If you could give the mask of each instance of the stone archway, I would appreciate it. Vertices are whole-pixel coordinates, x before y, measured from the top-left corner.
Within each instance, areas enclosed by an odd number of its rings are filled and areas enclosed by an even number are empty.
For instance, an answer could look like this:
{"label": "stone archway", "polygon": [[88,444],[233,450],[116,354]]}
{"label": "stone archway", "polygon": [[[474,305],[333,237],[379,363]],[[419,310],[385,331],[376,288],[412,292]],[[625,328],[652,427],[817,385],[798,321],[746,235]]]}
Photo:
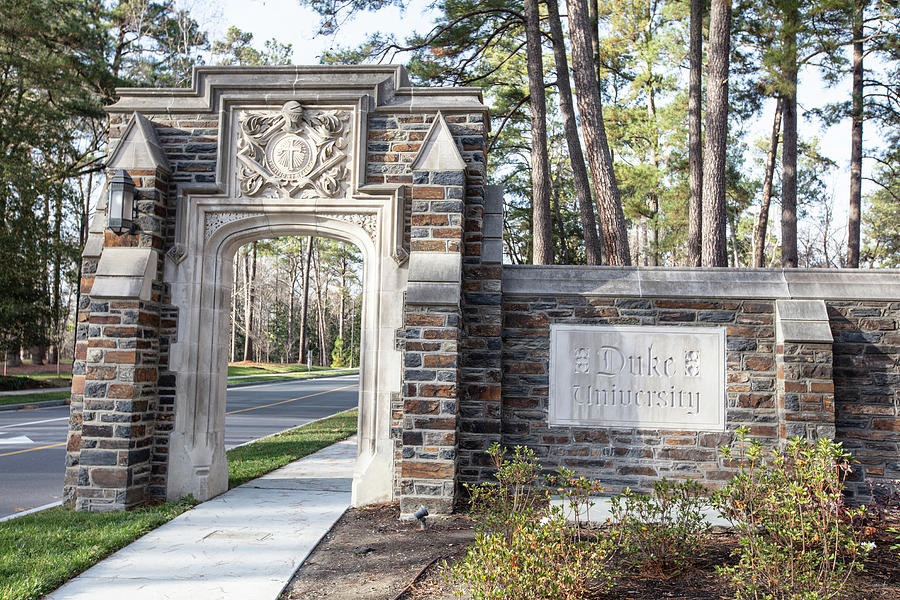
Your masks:
{"label": "stone archway", "polygon": [[389,196],[371,203],[370,212],[339,212],[335,206],[324,210],[292,204],[268,203],[263,213],[252,207],[226,206],[196,202],[199,217],[194,221],[205,225],[196,231],[196,260],[186,260],[171,269],[173,303],[182,307],[180,327],[185,334],[171,349],[172,370],[177,382],[174,429],[169,437],[168,483],[167,498],[174,499],[190,494],[202,500],[227,490],[227,469],[224,455],[225,373],[227,365],[227,316],[233,279],[231,258],[239,247],[254,240],[290,235],[314,235],[352,243],[362,251],[364,263],[360,385],[359,454],[353,489],[353,503],[361,504],[392,499],[392,442],[390,438],[390,391],[399,389],[400,369],[394,343],[397,328],[402,321],[402,307],[392,300],[404,291],[406,274],[382,242],[393,221],[397,199]]}
{"label": "stone archway", "polygon": [[[403,511],[424,502],[435,512],[452,508],[460,456],[468,461],[494,436],[497,409],[490,407],[490,436],[473,435],[461,452],[457,423],[464,386],[476,401],[499,402],[499,357],[495,352],[466,367],[464,351],[499,347],[499,267],[480,268],[500,261],[499,208],[485,209],[484,162],[487,112],[478,90],[411,88],[402,66],[198,68],[191,89],[119,90],[120,100],[110,108],[110,171],[124,170],[136,184],[135,222],[132,230],[119,236],[106,228],[102,201],[85,246],[64,495],[81,510],[124,509],[152,498],[175,499],[190,493],[202,501],[227,488],[223,435],[227,334],[223,329],[232,279],[231,256],[245,242],[280,235],[321,235],[353,243],[363,251],[365,263],[363,346],[358,458],[353,491],[353,504],[403,498]],[[465,278],[472,298],[461,294]]]}

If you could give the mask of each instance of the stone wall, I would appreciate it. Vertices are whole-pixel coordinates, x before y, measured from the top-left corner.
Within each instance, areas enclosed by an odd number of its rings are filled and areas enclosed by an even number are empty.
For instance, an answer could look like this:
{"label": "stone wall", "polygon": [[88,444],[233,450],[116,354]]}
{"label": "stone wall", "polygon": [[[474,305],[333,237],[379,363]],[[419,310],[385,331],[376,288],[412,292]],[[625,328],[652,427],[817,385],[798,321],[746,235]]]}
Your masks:
{"label": "stone wall", "polygon": [[834,382],[836,438],[855,456],[860,463],[852,476],[855,482],[854,489],[861,497],[868,497],[869,489],[865,479],[900,479],[900,302],[846,301],[829,301],[828,312],[834,339]]}
{"label": "stone wall", "polygon": [[[853,476],[850,493],[863,498],[869,493],[864,478],[900,478],[900,301],[847,300],[847,296],[892,297],[900,292],[897,274],[859,273],[850,282],[840,273],[823,271],[819,281],[792,294],[791,274],[778,270],[739,273],[641,269],[590,269],[574,267],[504,267],[503,320],[502,443],[508,447],[520,444],[532,447],[548,469],[563,466],[600,479],[608,489],[647,488],[658,478],[693,478],[716,487],[733,473],[717,453],[718,447],[731,441],[734,428],[744,425],[750,429],[750,436],[770,446],[793,434],[827,435],[837,427],[837,437],[860,461]],[[550,327],[553,323],[725,327],[727,350],[727,432],[599,427],[548,427]],[[800,296],[824,300],[834,343],[783,343],[776,339],[776,300]]]}
{"label": "stone wall", "polygon": [[567,295],[503,296],[503,445],[529,445],[549,468],[562,466],[600,478],[611,490],[626,486],[646,489],[656,478],[697,478],[707,483],[717,483],[731,476],[717,455],[717,448],[730,440],[730,433],[626,428],[548,427],[550,323],[582,324],[698,326],[727,327],[727,420],[730,430],[742,424],[750,428],[750,435],[770,445],[778,441],[778,420],[775,395],[775,330],[773,301],[716,300],[703,298],[666,299],[656,298],[611,298]]}
{"label": "stone wall", "polygon": [[[160,221],[158,226],[160,234],[157,244],[162,256],[173,251],[176,243],[176,224],[178,205],[182,187],[194,188],[212,184],[215,180],[218,139],[218,114],[159,114],[149,113],[144,115],[152,124],[160,146],[172,170],[166,180],[165,203],[157,217]],[[172,305],[167,284],[162,284],[160,291],[159,306],[158,373],[154,420],[152,451],[150,458],[150,474],[148,497],[158,500],[165,500],[169,437],[173,429],[175,417],[176,374],[168,370],[170,344],[176,340],[178,323],[178,307]],[[109,147],[116,148],[129,120],[125,115],[111,115]]]}
{"label": "stone wall", "polygon": [[[433,511],[447,512],[454,503],[456,468],[479,473],[476,457],[499,435],[501,233],[498,227],[502,198],[497,194],[486,200],[485,185],[486,131],[484,113],[446,114],[445,121],[462,163],[463,170],[435,172],[413,170],[436,115],[377,114],[369,117],[366,184],[412,184],[408,209],[411,282],[416,276],[413,262],[431,260],[426,253],[460,253],[462,269],[452,301],[443,307],[407,309],[405,341],[404,401],[393,406],[396,494],[404,500],[402,511],[407,514],[423,502]],[[480,426],[459,429],[456,419],[459,414],[479,419]],[[453,380],[439,378],[441,365],[457,371]],[[441,475],[451,486],[442,485],[435,474]],[[456,314],[459,321],[449,325]],[[454,314],[449,305],[458,307]]]}
{"label": "stone wall", "polygon": [[[208,217],[226,203],[236,237],[262,217],[303,230],[318,206],[290,193],[246,198],[237,192],[235,111],[268,106],[274,113],[298,102],[352,108],[361,121],[354,121],[346,164],[357,171],[340,175],[348,195],[329,199],[330,209],[372,223],[360,243],[374,242],[381,289],[392,303],[406,290],[402,309],[379,311],[367,327],[378,336],[373,370],[362,386],[361,458],[354,486],[368,486],[378,476],[379,501],[392,492],[406,515],[423,502],[435,513],[451,510],[462,482],[487,479],[491,470],[484,453],[492,442],[531,445],[547,467],[564,466],[601,479],[608,488],[647,487],[658,478],[694,478],[716,486],[732,474],[716,452],[740,425],[769,446],[791,435],[836,436],[859,458],[852,493],[866,496],[865,478],[900,478],[900,276],[892,272],[502,266],[502,190],[486,184],[487,110],[477,89],[412,89],[401,66],[309,67],[200,68],[187,90],[126,90],[110,113],[110,169],[125,169],[136,183],[138,196],[136,229],[120,236],[107,231],[102,213],[95,217],[84,253],[66,472],[66,498],[85,510],[125,508],[151,498],[162,499],[190,489],[214,463],[223,478],[224,452],[208,417],[224,412],[224,391],[209,370],[219,348],[176,343],[180,328],[207,322],[198,315],[220,310],[197,300],[218,294],[213,266],[202,295],[188,291],[220,255],[209,247]],[[727,429],[720,431],[548,426],[550,327],[560,323],[725,328]],[[175,409],[196,405],[202,414],[197,427],[196,464],[176,431]],[[172,351],[188,362],[179,381],[169,366]],[[171,464],[185,471],[168,478]]]}

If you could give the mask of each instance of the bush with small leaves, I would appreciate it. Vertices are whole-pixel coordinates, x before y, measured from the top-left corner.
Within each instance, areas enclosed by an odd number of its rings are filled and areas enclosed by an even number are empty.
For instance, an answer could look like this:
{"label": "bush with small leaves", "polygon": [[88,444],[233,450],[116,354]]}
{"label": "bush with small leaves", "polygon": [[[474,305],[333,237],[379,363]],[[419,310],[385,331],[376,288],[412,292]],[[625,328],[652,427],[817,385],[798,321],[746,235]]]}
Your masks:
{"label": "bush with small leaves", "polygon": [[648,494],[635,493],[629,489],[611,498],[612,532],[618,543],[617,553],[628,566],[658,576],[673,576],[685,571],[701,553],[704,540],[709,530],[709,525],[703,514],[703,507],[708,501],[708,493],[705,487],[692,480],[677,482],[664,479],[655,483],[652,492]]}
{"label": "bush with small leaves", "polygon": [[[541,485],[540,468],[531,449],[516,447],[512,458],[507,460],[505,451],[495,444],[488,451],[495,464],[497,482],[469,486],[476,538],[463,560],[449,566],[444,562],[444,576],[455,588],[456,595],[462,596],[467,593],[474,599],[495,600],[577,600],[608,590],[614,580],[614,574],[609,566],[610,541],[585,538],[579,527],[568,520],[563,507],[550,505],[550,489]],[[566,472],[557,473],[550,481],[564,497],[574,501],[577,515],[588,500],[586,494],[597,485]]]}
{"label": "bush with small leaves", "polygon": [[715,503],[724,517],[732,522],[740,536],[736,565],[718,568],[735,591],[738,599],[793,600],[823,600],[841,597],[851,587],[853,575],[863,569],[863,562],[874,544],[864,541],[865,529],[859,526],[866,509],[846,507],[843,497],[845,479],[850,472],[851,456],[837,443],[826,438],[812,442],[793,437],[783,448],[767,455],[757,440],[748,440],[746,427],[737,431],[738,453],[722,447],[724,457],[737,463],[738,471],[730,483],[715,496]]}

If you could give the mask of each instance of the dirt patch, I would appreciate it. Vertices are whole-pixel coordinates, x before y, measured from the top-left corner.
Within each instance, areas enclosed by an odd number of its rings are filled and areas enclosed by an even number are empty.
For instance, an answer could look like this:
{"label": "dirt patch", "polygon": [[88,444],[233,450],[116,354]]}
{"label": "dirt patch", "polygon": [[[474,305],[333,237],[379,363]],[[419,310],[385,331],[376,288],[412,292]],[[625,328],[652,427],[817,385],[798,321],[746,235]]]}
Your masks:
{"label": "dirt patch", "polygon": [[429,517],[427,529],[421,530],[418,521],[399,521],[399,503],[382,505],[348,510],[298,571],[282,595],[280,600],[305,600],[326,598],[330,600],[394,600],[425,568],[436,573],[443,558],[455,559],[474,538],[468,515],[455,515],[444,518]]}
{"label": "dirt patch", "polygon": [[[52,364],[34,365],[29,362],[25,362],[20,367],[7,367],[7,375],[23,375],[46,374],[53,374],[57,373],[57,364]],[[73,365],[69,362],[64,362],[59,365],[59,373],[63,375],[67,374],[71,375]]]}
{"label": "dirt patch", "polygon": [[[444,557],[450,562],[460,559],[474,538],[468,515],[456,515],[443,519],[429,518],[429,528],[421,532],[417,522],[399,521],[399,509],[397,503],[348,511],[319,545],[288,586],[280,600],[301,600],[325,598],[333,600],[452,600],[454,589],[443,580],[440,566]],[[704,553],[690,570],[676,577],[664,578],[632,573],[622,577],[613,589],[595,600],[653,600],[658,599],[703,600],[734,597],[715,570],[716,565],[731,564],[735,560],[730,554],[737,544],[737,537],[730,533],[716,533],[709,537]],[[870,540],[878,544],[866,564],[866,572],[859,577],[857,593],[845,596],[847,600],[895,600],[900,597],[900,559],[889,549],[894,537],[885,531],[887,527],[900,525],[900,516],[893,515]]]}

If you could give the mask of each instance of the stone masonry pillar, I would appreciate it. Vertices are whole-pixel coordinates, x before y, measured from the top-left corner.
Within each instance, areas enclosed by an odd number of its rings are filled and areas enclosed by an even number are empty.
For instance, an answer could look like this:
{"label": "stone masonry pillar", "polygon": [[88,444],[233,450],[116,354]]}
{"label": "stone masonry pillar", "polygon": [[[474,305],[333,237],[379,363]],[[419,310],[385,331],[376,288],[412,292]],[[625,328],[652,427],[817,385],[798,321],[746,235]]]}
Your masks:
{"label": "stone masonry pillar", "polygon": [[156,409],[159,351],[161,249],[169,171],[150,121],[135,113],[108,163],[110,177],[114,170],[124,169],[135,185],[134,224],[131,231],[119,235],[106,229],[105,198],[98,207],[83,255],[84,264],[72,390],[64,499],[80,510],[100,511],[128,509],[147,500]]}
{"label": "stone masonry pillar", "polygon": [[835,438],[835,409],[833,371],[833,341],[826,306],[823,300],[776,300],[776,367],[777,371],[776,394],[779,419],[779,438],[783,441],[793,436],[804,437],[808,439],[825,438]]}
{"label": "stone masonry pillar", "polygon": [[462,242],[464,209],[465,165],[443,117],[439,112],[412,167],[413,173],[409,278],[404,315],[405,339],[402,399],[403,405],[399,492],[402,516],[407,516],[424,504],[433,515],[451,513],[455,502],[458,442],[460,335],[462,331],[460,301],[462,274]]}

